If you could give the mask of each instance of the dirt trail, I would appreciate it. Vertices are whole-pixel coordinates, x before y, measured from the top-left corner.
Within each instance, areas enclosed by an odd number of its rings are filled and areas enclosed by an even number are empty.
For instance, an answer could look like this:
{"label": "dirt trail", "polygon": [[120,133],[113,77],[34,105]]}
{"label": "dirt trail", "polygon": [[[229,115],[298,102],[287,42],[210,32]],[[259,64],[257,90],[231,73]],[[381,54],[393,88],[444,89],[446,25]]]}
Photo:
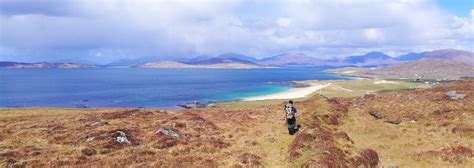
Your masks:
{"label": "dirt trail", "polygon": [[[274,105],[264,108],[266,113],[261,113],[250,115],[254,118],[247,130],[241,130],[245,128],[237,126],[238,124],[229,123],[223,124],[216,124],[227,132],[236,132],[237,135],[236,142],[231,145],[233,146],[224,150],[233,153],[251,153],[261,158],[261,164],[266,167],[290,167],[287,160],[288,154],[288,148],[295,136],[288,135],[287,127],[284,119],[283,118],[283,112],[279,105]],[[228,166],[232,166],[232,162],[228,162]]]}
{"label": "dirt trail", "polygon": [[262,131],[268,132],[268,137],[272,139],[269,141],[268,139],[262,143],[263,151],[267,157],[265,161],[266,166],[271,167],[289,167],[288,162],[286,160],[288,153],[288,148],[290,144],[294,139],[294,136],[288,135],[287,127],[284,120],[282,118],[281,112],[276,112],[278,113],[273,114],[272,120],[268,123],[264,123],[264,125],[269,124],[269,125],[261,127],[264,129]]}

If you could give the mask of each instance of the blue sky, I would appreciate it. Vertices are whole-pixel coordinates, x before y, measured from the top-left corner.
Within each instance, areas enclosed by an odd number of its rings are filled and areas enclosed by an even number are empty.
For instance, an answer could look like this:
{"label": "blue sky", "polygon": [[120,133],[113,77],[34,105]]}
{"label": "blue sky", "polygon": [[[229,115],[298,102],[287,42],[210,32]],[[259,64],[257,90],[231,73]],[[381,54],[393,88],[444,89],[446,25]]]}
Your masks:
{"label": "blue sky", "polygon": [[455,15],[460,16],[467,16],[469,15],[471,10],[474,9],[474,1],[472,0],[437,0],[438,5],[444,10],[445,10]]}
{"label": "blue sky", "polygon": [[228,52],[240,53],[260,58],[286,53],[300,53],[319,58],[339,57],[366,53],[372,51],[381,51],[393,56],[409,52],[417,52],[436,49],[453,48],[474,51],[474,12],[473,2],[466,0],[343,0],[262,0],[258,1],[244,0],[109,0],[95,1],[73,0],[0,0],[0,61],[22,61],[26,62],[45,61],[69,61],[107,63],[122,59],[134,59],[144,57],[189,57],[203,55],[216,55]]}

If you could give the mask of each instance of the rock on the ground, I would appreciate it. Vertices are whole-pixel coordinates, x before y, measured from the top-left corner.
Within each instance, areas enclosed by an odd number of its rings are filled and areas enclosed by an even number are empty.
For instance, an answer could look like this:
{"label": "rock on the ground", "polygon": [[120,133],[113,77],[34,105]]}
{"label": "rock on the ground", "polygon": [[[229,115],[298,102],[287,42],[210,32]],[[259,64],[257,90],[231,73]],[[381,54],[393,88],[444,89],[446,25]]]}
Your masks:
{"label": "rock on the ground", "polygon": [[463,99],[466,95],[467,94],[463,94],[456,92],[458,91],[449,91],[444,94],[450,98],[450,99],[455,100],[459,100]]}
{"label": "rock on the ground", "polygon": [[107,122],[103,122],[100,121],[96,122],[90,125],[93,126],[100,126],[109,125],[109,123]]}
{"label": "rock on the ground", "polygon": [[183,104],[181,104],[177,105],[179,106],[186,109],[190,109],[205,108],[218,108],[219,106],[214,103],[216,102],[190,102]]}
{"label": "rock on the ground", "polygon": [[100,134],[100,137],[104,138],[108,136],[110,134],[106,133],[102,133],[104,134]]}
{"label": "rock on the ground", "polygon": [[392,120],[386,120],[385,122],[392,124],[399,124],[403,121],[396,119]]}
{"label": "rock on the ground", "polygon": [[369,111],[369,115],[373,116],[375,119],[381,119],[382,118],[380,114],[377,112],[371,111],[370,113]]}
{"label": "rock on the ground", "polygon": [[117,135],[115,139],[116,142],[120,144],[131,144],[131,143],[127,137],[126,133],[122,131],[117,131],[116,133]]}
{"label": "rock on the ground", "polygon": [[88,137],[86,140],[86,142],[90,142],[94,140],[96,138],[94,137]]}
{"label": "rock on the ground", "polygon": [[181,135],[176,131],[172,129],[168,128],[161,127],[163,128],[159,128],[155,133],[157,134],[161,134],[159,133],[169,136],[179,139],[180,139]]}
{"label": "rock on the ground", "polygon": [[10,167],[17,168],[25,168],[27,166],[27,162],[25,161],[19,162],[15,160],[11,159],[7,159],[5,162],[5,167],[10,168]]}

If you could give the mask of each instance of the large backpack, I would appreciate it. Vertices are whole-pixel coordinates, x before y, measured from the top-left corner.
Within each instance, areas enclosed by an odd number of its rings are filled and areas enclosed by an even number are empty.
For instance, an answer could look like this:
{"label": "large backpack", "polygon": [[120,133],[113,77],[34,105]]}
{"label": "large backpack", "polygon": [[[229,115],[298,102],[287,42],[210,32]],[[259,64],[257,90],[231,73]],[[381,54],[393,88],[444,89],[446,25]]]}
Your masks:
{"label": "large backpack", "polygon": [[286,118],[289,119],[290,119],[294,117],[295,112],[294,112],[292,104],[287,104],[286,106],[285,104]]}

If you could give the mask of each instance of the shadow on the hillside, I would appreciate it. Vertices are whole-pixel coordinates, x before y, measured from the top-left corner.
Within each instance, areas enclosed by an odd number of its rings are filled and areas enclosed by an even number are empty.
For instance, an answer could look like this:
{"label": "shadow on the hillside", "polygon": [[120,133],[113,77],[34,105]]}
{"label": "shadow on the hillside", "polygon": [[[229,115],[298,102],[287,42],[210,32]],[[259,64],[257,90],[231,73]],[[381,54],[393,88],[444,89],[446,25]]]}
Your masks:
{"label": "shadow on the hillside", "polygon": [[292,135],[296,134],[299,130],[301,126],[302,125],[297,125],[296,128],[292,129],[289,133],[291,135]]}

